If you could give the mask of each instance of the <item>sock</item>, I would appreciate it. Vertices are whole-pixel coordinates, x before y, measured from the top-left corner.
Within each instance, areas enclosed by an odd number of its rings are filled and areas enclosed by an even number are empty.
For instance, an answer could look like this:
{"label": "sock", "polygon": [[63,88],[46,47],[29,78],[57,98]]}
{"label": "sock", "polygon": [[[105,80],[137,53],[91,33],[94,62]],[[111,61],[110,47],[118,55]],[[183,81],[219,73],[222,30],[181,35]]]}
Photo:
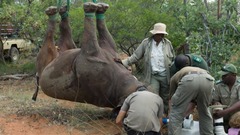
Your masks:
{"label": "sock", "polygon": [[54,15],[50,15],[49,18],[51,20],[56,20],[56,14]]}

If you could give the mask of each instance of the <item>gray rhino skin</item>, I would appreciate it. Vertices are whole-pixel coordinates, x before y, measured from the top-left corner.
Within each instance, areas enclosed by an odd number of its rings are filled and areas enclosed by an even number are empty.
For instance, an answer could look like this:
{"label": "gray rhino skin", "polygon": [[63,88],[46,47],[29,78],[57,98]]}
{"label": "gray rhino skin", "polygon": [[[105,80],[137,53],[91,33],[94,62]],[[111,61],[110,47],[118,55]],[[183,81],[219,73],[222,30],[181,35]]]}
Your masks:
{"label": "gray rhino skin", "polygon": [[[105,24],[104,20],[87,17],[84,18],[84,29],[82,45],[81,49],[76,47],[72,39],[72,37],[68,17],[61,19],[59,29],[60,27],[60,38],[57,43],[59,50],[55,47],[54,36],[56,21],[52,19],[49,19],[46,36],[41,49],[37,57],[36,68],[37,66],[37,74],[40,86],[44,93],[49,96],[54,98],[67,100],[77,102],[93,104],[97,106],[114,108],[121,105],[126,97],[143,85],[141,82],[137,81],[134,77],[119,61],[120,60],[116,51],[115,43]],[[84,4],[84,9],[85,13],[103,13],[108,9],[108,4],[100,3],[97,4],[89,2]],[[51,7],[46,10],[46,13],[50,18],[58,12],[56,7]],[[60,15],[66,13],[66,7],[62,7],[59,12]],[[97,29],[98,31],[98,39],[97,36]]]}

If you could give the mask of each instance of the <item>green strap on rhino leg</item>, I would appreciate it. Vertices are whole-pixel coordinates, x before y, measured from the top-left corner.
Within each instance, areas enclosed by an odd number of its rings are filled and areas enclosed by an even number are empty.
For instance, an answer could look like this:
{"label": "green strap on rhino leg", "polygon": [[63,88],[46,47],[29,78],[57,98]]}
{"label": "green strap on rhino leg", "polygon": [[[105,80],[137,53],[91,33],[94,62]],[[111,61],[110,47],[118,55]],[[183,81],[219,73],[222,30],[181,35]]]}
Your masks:
{"label": "green strap on rhino leg", "polygon": [[[94,18],[95,14],[96,13],[85,13],[85,17],[90,18]],[[88,0],[83,0],[84,3],[88,2],[86,1]],[[97,0],[92,0],[95,1]]]}
{"label": "green strap on rhino leg", "polygon": [[[64,14],[61,15],[61,19],[67,18],[69,16],[68,12],[70,9],[70,0],[67,0],[67,6],[66,4],[67,8],[66,6],[67,10]],[[57,0],[57,5],[58,11],[62,5],[62,0]]]}
{"label": "green strap on rhino leg", "polygon": [[85,17],[90,18],[94,18],[95,14],[96,13],[85,13]]}
{"label": "green strap on rhino leg", "polygon": [[65,13],[61,15],[61,19],[67,18],[68,16],[68,12],[65,12]]}
{"label": "green strap on rhino leg", "polygon": [[49,16],[49,20],[56,20],[56,13],[55,15],[51,15]]}
{"label": "green strap on rhino leg", "polygon": [[100,20],[106,19],[105,18],[104,14],[96,14],[96,18]]}

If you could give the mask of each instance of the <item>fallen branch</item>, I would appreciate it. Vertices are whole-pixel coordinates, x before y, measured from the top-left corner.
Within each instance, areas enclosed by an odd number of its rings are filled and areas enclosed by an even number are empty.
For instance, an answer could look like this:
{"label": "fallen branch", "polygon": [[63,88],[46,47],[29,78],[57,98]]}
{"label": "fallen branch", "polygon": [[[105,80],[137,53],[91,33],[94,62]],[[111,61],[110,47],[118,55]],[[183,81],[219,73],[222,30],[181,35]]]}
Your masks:
{"label": "fallen branch", "polygon": [[28,77],[33,76],[32,74],[16,74],[12,75],[8,75],[0,76],[0,80],[6,80],[10,79],[21,80]]}

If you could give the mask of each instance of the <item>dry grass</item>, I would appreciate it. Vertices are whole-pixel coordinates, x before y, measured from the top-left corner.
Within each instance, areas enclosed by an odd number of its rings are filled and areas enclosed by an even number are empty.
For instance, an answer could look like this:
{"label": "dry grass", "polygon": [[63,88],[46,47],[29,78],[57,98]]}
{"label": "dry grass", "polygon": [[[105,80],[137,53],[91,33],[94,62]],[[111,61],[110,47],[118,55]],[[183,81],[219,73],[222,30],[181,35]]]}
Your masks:
{"label": "dry grass", "polygon": [[[109,108],[103,108],[97,107],[92,105],[55,99],[47,96],[40,91],[37,101],[32,101],[31,98],[34,92],[35,88],[34,83],[34,79],[31,77],[24,80],[14,80],[0,81],[0,116],[12,116],[14,115],[19,118],[27,117],[34,121],[39,121],[40,119],[44,119],[48,121],[48,124],[53,125],[62,125],[67,127],[71,129],[71,128],[91,134],[100,135],[124,134],[121,128],[118,127],[113,120],[110,119],[111,109]],[[3,127],[0,126],[0,134]]]}

